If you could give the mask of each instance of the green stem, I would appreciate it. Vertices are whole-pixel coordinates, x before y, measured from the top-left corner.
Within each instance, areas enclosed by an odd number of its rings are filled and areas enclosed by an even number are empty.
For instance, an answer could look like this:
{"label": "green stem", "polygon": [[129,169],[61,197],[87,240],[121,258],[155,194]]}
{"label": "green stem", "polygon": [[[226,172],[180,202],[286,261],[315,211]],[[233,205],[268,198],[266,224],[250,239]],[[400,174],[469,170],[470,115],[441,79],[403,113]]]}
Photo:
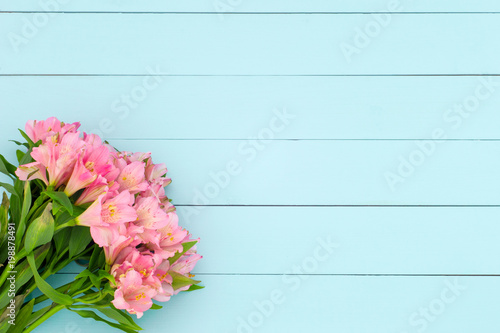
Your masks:
{"label": "green stem", "polygon": [[65,308],[65,306],[63,305],[57,305],[54,307],[39,318],[34,322],[29,327],[24,330],[24,333],[27,333],[32,331],[41,324],[53,315],[59,311]]}
{"label": "green stem", "polygon": [[[0,277],[0,285],[1,287],[7,278],[10,270],[6,267],[9,265],[5,266],[3,271]],[[16,264],[25,257],[26,257],[26,252],[24,248],[21,251],[14,256],[14,263]]]}
{"label": "green stem", "polygon": [[75,299],[78,303],[79,302],[86,304],[91,304],[96,303],[100,301],[106,297],[106,294],[101,292],[97,292],[95,293],[86,295],[79,298]]}
{"label": "green stem", "polygon": [[74,220],[75,219],[71,220],[67,222],[56,227],[54,231],[55,232],[61,229],[63,229],[67,227],[72,227],[76,225],[76,221]]}
{"label": "green stem", "polygon": [[[26,290],[26,296],[27,296],[33,292],[36,288],[37,287],[35,282],[33,282]],[[46,271],[42,273],[41,278],[45,280],[46,280],[48,276],[52,275],[52,272],[49,267]]]}
{"label": "green stem", "polygon": [[46,201],[43,195],[40,195],[36,201],[35,199],[35,201],[32,208],[29,211],[27,220],[29,221],[34,214],[40,207],[45,206],[44,204],[47,202],[48,202],[48,200]]}
{"label": "green stem", "polygon": [[25,326],[28,326],[35,322],[38,319],[44,314],[48,311],[49,311],[53,304],[51,304],[35,312],[33,312],[27,325]]}
{"label": "green stem", "polygon": [[[69,290],[69,289],[74,282],[74,281],[71,282],[66,284],[55,289],[59,292],[64,292],[65,290]],[[35,298],[35,304],[38,304],[44,301],[50,299],[44,294],[41,295]],[[36,288],[36,285],[35,286]]]}

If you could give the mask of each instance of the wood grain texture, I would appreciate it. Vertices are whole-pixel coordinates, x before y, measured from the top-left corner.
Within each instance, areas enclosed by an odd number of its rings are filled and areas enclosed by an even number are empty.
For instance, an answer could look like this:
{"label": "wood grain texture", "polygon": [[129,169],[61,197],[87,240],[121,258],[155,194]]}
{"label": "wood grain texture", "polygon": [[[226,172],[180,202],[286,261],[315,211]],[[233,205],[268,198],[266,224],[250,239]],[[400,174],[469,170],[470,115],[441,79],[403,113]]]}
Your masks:
{"label": "wood grain texture", "polygon": [[[500,74],[500,43],[497,38],[500,22],[497,14],[437,15],[391,15],[390,20],[384,28],[374,18],[364,15],[238,15],[227,21],[221,21],[216,14],[207,15],[143,14],[128,15],[94,14],[90,23],[88,14],[46,14],[45,19],[29,14],[4,14],[0,18],[0,29],[8,38],[0,39],[1,74],[146,74],[150,71],[174,75],[304,75],[399,74]],[[357,28],[362,29],[373,29],[372,37],[365,36],[363,41],[358,41]],[[346,58],[346,43],[359,50]],[[34,20],[40,20],[39,27],[28,27]]]}
{"label": "wood grain texture", "polygon": [[[447,139],[499,139],[500,113],[497,108],[500,98],[498,77],[379,77],[149,77],[58,77],[0,77],[0,96],[3,113],[22,114],[23,118],[9,117],[2,120],[2,141],[19,136],[16,128],[22,128],[26,119],[40,119],[55,115],[67,121],[81,121],[83,130],[100,134],[108,139],[246,139],[270,124],[276,109],[293,114],[296,118],[282,130],[274,133],[276,139],[431,139],[434,128],[444,128]],[[151,121],[160,115],[162,121]]]}
{"label": "wood grain texture", "polygon": [[[193,215],[190,207],[178,207],[180,221],[193,235],[202,235],[202,242],[197,246],[204,257],[195,268],[195,274],[292,274],[295,266],[301,267],[302,274],[431,274],[435,275],[444,274],[499,274],[500,263],[497,259],[500,247],[496,241],[500,236],[497,220],[500,208],[470,208],[372,207],[205,207]],[[79,273],[81,266],[73,265],[64,269],[65,273]]]}
{"label": "wood grain texture", "polygon": [[[423,329],[427,332],[474,332],[500,329],[500,321],[496,315],[500,309],[498,283],[499,277],[345,277],[323,276],[306,277],[303,281],[299,276],[223,276],[202,276],[207,288],[196,293],[182,294],[172,299],[162,310],[148,312],[138,323],[148,332],[180,331],[189,330],[197,332],[235,332],[239,333],[256,332],[272,333],[285,331],[295,333],[308,331],[312,328],[330,332],[360,333],[415,332]],[[58,332],[62,331],[103,333],[111,331],[104,324],[82,319],[76,315],[67,312],[60,313],[40,327],[37,332]],[[273,307],[266,305],[273,293],[281,292],[279,303]],[[248,324],[256,324],[248,328],[241,328],[240,319]],[[258,310],[255,302],[259,304],[262,310]],[[67,280],[73,276],[63,276]]]}
{"label": "wood grain texture", "polygon": [[[500,144],[495,141],[451,141],[435,143],[428,141],[277,141],[257,142],[257,148],[250,141],[207,141],[203,140],[159,141],[133,141],[111,140],[112,145],[134,151],[151,151],[156,160],[166,162],[169,167],[170,175],[174,180],[168,192],[177,205],[207,205],[498,205],[500,201],[497,171],[500,167]],[[401,177],[398,181],[388,182],[396,176]],[[409,159],[418,163],[410,165]]]}
{"label": "wood grain texture", "polygon": [[[390,205],[499,205],[500,197],[497,173],[500,167],[500,143],[496,141],[447,141],[443,142],[425,141],[267,141],[228,140],[218,141],[196,140],[112,140],[111,144],[123,151],[149,151],[157,162],[165,162],[169,169],[169,177],[174,179],[167,192],[176,205],[210,206],[215,205]],[[13,150],[7,155],[12,161]]]}
{"label": "wood grain texture", "polygon": [[430,0],[398,0],[394,1],[384,0],[360,0],[354,1],[332,0],[318,0],[298,1],[276,0],[271,1],[261,0],[194,0],[186,1],[164,0],[152,0],[145,2],[136,2],[128,0],[105,1],[93,0],[86,1],[48,0],[28,0],[20,2],[5,0],[0,0],[0,9],[4,11],[78,11],[91,12],[100,11],[123,12],[205,12],[220,13],[273,12],[293,13],[298,12],[378,12],[382,11],[431,13],[436,12],[452,12],[456,13],[467,12],[495,12],[500,11],[500,5],[496,2],[488,0],[464,1],[443,0],[438,2]]}
{"label": "wood grain texture", "polygon": [[[498,99],[500,3],[486,0],[466,1],[400,0],[397,9],[390,10],[390,1],[291,0],[146,1],[14,1],[0,0],[0,151],[13,161],[15,147],[6,140],[18,138],[16,130],[28,119],[41,119],[54,115],[65,121],[82,121],[84,130],[99,133],[120,149],[152,152],[155,162],[166,162],[173,181],[167,192],[177,206],[182,224],[202,240],[198,250],[204,255],[195,272],[207,289],[175,297],[160,311],[149,311],[139,323],[149,332],[309,332],[424,332],[455,333],[495,332],[500,329],[498,222],[500,151]],[[43,324],[36,332],[110,332],[108,327],[65,311]],[[55,285],[72,280],[81,267],[72,264],[49,281]],[[269,310],[270,294],[282,291],[284,300]]]}

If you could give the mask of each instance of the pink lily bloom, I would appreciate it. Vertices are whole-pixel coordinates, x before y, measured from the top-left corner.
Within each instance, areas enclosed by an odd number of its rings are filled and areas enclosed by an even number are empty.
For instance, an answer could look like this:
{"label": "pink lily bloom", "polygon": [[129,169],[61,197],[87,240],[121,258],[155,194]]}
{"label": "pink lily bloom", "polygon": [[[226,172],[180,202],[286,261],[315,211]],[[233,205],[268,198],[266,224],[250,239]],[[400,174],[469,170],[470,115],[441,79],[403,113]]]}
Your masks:
{"label": "pink lily bloom", "polygon": [[84,145],[84,142],[79,137],[79,133],[67,133],[59,143],[56,137],[51,137],[55,140],[50,140],[38,147],[34,148],[31,154],[34,160],[42,164],[47,169],[49,185],[57,188],[67,181],[70,177],[77,159],[77,157]]}
{"label": "pink lily bloom", "polygon": [[194,254],[190,255],[184,255],[180,258],[173,264],[171,265],[170,270],[186,276],[189,275],[198,261],[203,258],[201,255],[197,254]]}
{"label": "pink lily bloom", "polygon": [[35,143],[41,140],[44,141],[49,137],[53,136],[57,134],[63,135],[69,132],[76,132],[80,125],[81,124],[77,122],[72,124],[65,124],[60,121],[56,117],[51,117],[44,121],[31,120],[27,122],[25,127],[25,131],[29,138]]}
{"label": "pink lily bloom", "polygon": [[152,164],[151,158],[147,160],[145,174],[147,180],[151,182],[161,179],[167,172],[168,171],[165,164]]}
{"label": "pink lily bloom", "polygon": [[106,263],[111,266],[115,261],[118,255],[125,249],[130,246],[134,238],[124,235],[118,235],[113,241],[103,247],[105,253]]}
{"label": "pink lily bloom", "polygon": [[54,135],[61,130],[61,123],[56,117],[51,117],[44,121],[29,120],[26,124],[25,131],[28,136],[33,142],[37,142],[40,140],[44,140],[48,137]]}
{"label": "pink lily bloom", "polygon": [[86,203],[93,202],[104,192],[114,192],[118,187],[113,188],[113,184],[108,184],[107,180],[103,176],[98,176],[95,181],[85,188],[85,189],[75,203],[77,205],[82,205]]}
{"label": "pink lily bloom", "polygon": [[169,260],[164,260],[157,268],[154,274],[160,281],[161,285],[161,289],[158,292],[154,299],[158,301],[163,302],[169,301],[171,297],[174,293],[174,290],[172,286],[173,278],[168,274],[169,268]]}
{"label": "pink lily bloom", "polygon": [[126,153],[125,158],[129,164],[133,162],[139,161],[140,162],[144,162],[150,158],[151,154],[150,152],[142,153],[144,152],[137,152],[135,153]]}
{"label": "pink lily bloom", "polygon": [[157,230],[161,235],[160,247],[167,248],[181,243],[185,239],[188,234],[187,230],[184,229],[178,226],[178,216],[174,211],[168,214],[169,218],[170,216],[168,224],[164,227]]}
{"label": "pink lily bloom", "polygon": [[[143,279],[149,279],[151,276],[157,265],[154,257],[149,251],[141,252],[136,249],[137,248],[129,247],[120,252],[116,259],[115,264],[112,268],[112,274],[117,278],[120,276],[126,271],[130,269],[134,269],[141,274]],[[156,284],[155,280],[152,284]]]}
{"label": "pink lily bloom", "polygon": [[131,314],[136,314],[138,318],[142,317],[144,311],[150,309],[153,303],[151,299],[156,295],[156,291],[148,285],[143,285],[142,277],[140,273],[134,270],[130,270],[126,272],[124,277],[120,278],[120,285],[115,292],[114,299],[112,302],[116,308],[126,310]]}
{"label": "pink lily bloom", "polygon": [[81,156],[79,156],[76,163],[72,173],[65,188],[64,193],[69,196],[86,187],[93,183],[97,179],[98,175],[90,171],[88,164],[84,164]]}
{"label": "pink lily bloom", "polygon": [[138,217],[136,211],[132,206],[134,200],[134,196],[127,191],[124,191],[112,198],[105,201],[102,206],[102,210],[101,214],[103,222],[109,224],[116,224],[130,222],[137,220]]}
{"label": "pink lily bloom", "polygon": [[[113,256],[116,249],[121,249],[129,244],[133,241],[133,238],[121,234],[120,225],[121,221],[136,217],[135,211],[132,207],[126,206],[125,208],[116,206],[109,203],[102,203],[107,193],[103,193],[99,197],[86,211],[76,218],[76,224],[90,227],[90,231],[93,239],[100,247],[112,247],[109,251],[111,256]],[[126,195],[122,195],[120,199],[115,201],[129,200],[125,198],[130,194],[123,192]],[[131,209],[133,215],[128,215],[127,209]],[[114,209],[116,209],[116,216],[109,216],[114,214]],[[125,242],[130,242],[124,246]],[[126,229],[126,227],[122,227],[122,229]]]}
{"label": "pink lily bloom", "polygon": [[[65,189],[65,193],[69,196],[93,183],[99,176],[104,177],[111,171],[115,169],[111,162],[110,153],[106,146],[99,145],[101,146],[87,147],[82,154],[78,158],[72,174]],[[99,138],[98,142],[100,142]]]}
{"label": "pink lily bloom", "polygon": [[104,226],[108,225],[103,222],[101,214],[102,210],[102,203],[107,193],[104,193],[99,196],[97,200],[96,200],[79,216],[75,219],[77,225],[90,227],[95,226]]}
{"label": "pink lily bloom", "polygon": [[24,181],[28,180],[39,179],[43,181],[48,186],[48,181],[46,175],[46,169],[41,163],[37,162],[31,163],[19,166],[15,173],[19,178],[20,180]]}
{"label": "pink lily bloom", "polygon": [[144,198],[138,198],[135,205],[136,210],[138,217],[134,224],[141,226],[147,229],[159,229],[167,225],[169,221],[167,214],[160,208],[160,204],[155,197],[148,197]]}
{"label": "pink lily bloom", "polygon": [[120,185],[120,191],[127,190],[134,194],[146,190],[148,185],[145,179],[145,167],[143,162],[135,161],[125,167],[121,172],[117,180]]}

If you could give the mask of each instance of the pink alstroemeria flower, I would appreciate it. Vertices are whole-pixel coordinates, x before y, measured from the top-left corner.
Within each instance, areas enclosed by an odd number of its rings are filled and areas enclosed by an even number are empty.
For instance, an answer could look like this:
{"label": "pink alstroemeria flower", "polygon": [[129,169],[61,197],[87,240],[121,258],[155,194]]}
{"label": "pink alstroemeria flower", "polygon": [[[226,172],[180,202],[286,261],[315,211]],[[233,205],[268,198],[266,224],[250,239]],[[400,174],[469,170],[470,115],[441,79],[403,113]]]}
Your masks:
{"label": "pink alstroemeria flower", "polygon": [[49,137],[60,134],[58,135],[62,136],[69,132],[75,132],[80,127],[80,123],[76,122],[72,124],[65,124],[59,121],[56,117],[51,117],[46,120],[42,121],[31,120],[27,122],[25,127],[25,131],[29,138],[35,143],[41,140],[44,141]]}
{"label": "pink alstroemeria flower", "polygon": [[81,156],[79,156],[75,165],[72,173],[69,179],[66,187],[64,193],[69,196],[86,187],[93,183],[97,179],[98,175],[92,172],[89,168],[83,161]]}
{"label": "pink alstroemeria flower", "polygon": [[188,276],[198,261],[203,258],[201,255],[195,253],[195,254],[188,255],[184,255],[180,258],[173,264],[170,267],[170,271],[174,271],[178,273],[183,275]]}
{"label": "pink alstroemeria flower", "polygon": [[124,191],[112,198],[105,201],[102,206],[102,210],[101,214],[103,222],[109,224],[116,224],[130,222],[137,220],[137,215],[136,210],[131,206],[134,202],[134,196],[127,191]]}
{"label": "pink alstroemeria flower", "polygon": [[35,161],[40,163],[47,169],[49,185],[57,188],[67,181],[71,175],[79,153],[84,146],[84,142],[79,137],[79,132],[75,133],[69,133],[64,136],[60,142],[58,142],[56,137],[51,137],[55,140],[49,140],[44,144],[33,149],[31,155]]}
{"label": "pink alstroemeria flower", "polygon": [[77,205],[82,205],[86,203],[93,202],[103,193],[108,192],[113,192],[117,189],[116,185],[113,189],[113,183],[109,184],[105,178],[99,175],[96,180],[87,187],[85,189],[75,203]]}
{"label": "pink alstroemeria flower", "polygon": [[128,247],[119,254],[116,259],[115,264],[112,268],[111,273],[116,277],[114,278],[119,278],[123,274],[130,269],[134,269],[141,274],[143,279],[146,283],[156,287],[158,289],[160,286],[160,281],[152,276],[152,272],[153,273],[157,265],[155,258],[151,252],[147,251],[140,252],[136,248],[132,247]]}
{"label": "pink alstroemeria flower", "polygon": [[170,265],[168,260],[164,260],[157,268],[154,274],[156,278],[158,278],[161,284],[161,288],[158,292],[154,299],[161,302],[165,302],[169,300],[174,293],[174,290],[172,286],[173,279],[168,273]]}
{"label": "pink alstroemeria flower", "polygon": [[41,163],[37,162],[31,163],[19,166],[15,173],[18,176],[20,180],[24,181],[28,180],[39,179],[43,181],[48,186],[48,181],[46,175],[46,169]]}
{"label": "pink alstroemeria flower", "polygon": [[104,226],[107,225],[103,222],[101,214],[102,210],[102,204],[105,197],[107,193],[103,193],[79,216],[75,220],[77,225],[90,227],[95,226]]}
{"label": "pink alstroemeria flower", "polygon": [[[77,225],[89,226],[93,240],[101,247],[113,247],[109,252],[115,252],[116,248],[120,248],[119,244],[129,242],[126,246],[134,240],[126,234],[126,228],[123,224],[137,219],[137,215],[134,208],[131,205],[133,201],[133,197],[128,191],[124,191],[117,196],[105,201],[106,193],[101,194],[97,200],[83,213],[76,219]],[[119,239],[120,235],[125,236]]]}
{"label": "pink alstroemeria flower", "polygon": [[145,180],[145,165],[143,162],[135,161],[125,167],[121,172],[117,180],[120,185],[120,191],[127,190],[134,194],[146,190],[148,186],[147,182]]}
{"label": "pink alstroemeria flower", "polygon": [[147,229],[154,229],[154,230],[162,228],[169,223],[169,218],[167,214],[160,208],[160,204],[157,198],[153,197],[148,197],[146,198],[138,198],[135,205],[136,210],[138,218],[135,222],[136,225],[142,226]]}
{"label": "pink alstroemeria flower", "polygon": [[120,280],[119,286],[114,295],[113,305],[118,309],[126,310],[131,314],[136,314],[138,318],[142,317],[144,311],[150,309],[153,303],[151,298],[156,295],[157,291],[148,285],[144,285],[142,277],[140,273],[131,269],[125,273],[125,275]]}
{"label": "pink alstroemeria flower", "polygon": [[111,155],[107,147],[100,145],[101,146],[87,147],[78,158],[72,174],[66,186],[65,193],[69,196],[93,183],[98,177],[104,177],[115,168],[111,162]]}

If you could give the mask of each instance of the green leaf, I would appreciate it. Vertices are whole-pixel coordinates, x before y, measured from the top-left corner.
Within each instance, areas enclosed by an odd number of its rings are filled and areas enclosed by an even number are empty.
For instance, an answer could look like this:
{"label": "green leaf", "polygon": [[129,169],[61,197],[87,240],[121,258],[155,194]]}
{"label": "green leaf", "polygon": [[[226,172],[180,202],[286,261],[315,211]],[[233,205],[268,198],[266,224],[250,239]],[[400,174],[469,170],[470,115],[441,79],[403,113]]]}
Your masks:
{"label": "green leaf", "polygon": [[88,278],[86,277],[90,278],[90,282],[98,289],[101,289],[101,279],[96,275],[87,269],[86,269],[82,271],[75,277],[75,279]]}
{"label": "green leaf", "polygon": [[15,172],[17,169],[17,167],[16,167],[7,161],[4,156],[0,154],[0,172],[12,178],[12,176],[15,176]]}
{"label": "green leaf", "polygon": [[131,316],[126,313],[123,311],[117,309],[112,305],[108,308],[97,308],[98,312],[99,311],[109,318],[113,319],[114,320],[123,325],[135,330],[142,330],[142,328],[135,323]]}
{"label": "green leaf", "polygon": [[187,286],[200,283],[201,281],[194,280],[183,275],[173,271],[169,271],[168,274],[171,275],[173,279],[172,286],[174,290]]}
{"label": "green leaf", "polygon": [[8,212],[10,203],[7,195],[4,191],[3,196],[2,203],[0,206],[0,239],[2,239],[4,235],[6,235],[7,230],[8,226]]}
{"label": "green leaf", "polygon": [[26,153],[20,150],[16,150],[16,155],[18,163],[22,160]]}
{"label": "green leaf", "polygon": [[67,210],[69,214],[73,215],[73,206],[67,195],[63,192],[45,191],[47,192],[43,192],[46,194],[52,199],[57,202],[61,205]]}
{"label": "green leaf", "polygon": [[51,211],[52,208],[50,202],[46,207],[44,211],[41,216],[36,219],[30,224],[26,233],[25,242],[25,249],[28,253],[32,251],[37,247],[51,241],[54,234],[54,220]]}
{"label": "green leaf", "polygon": [[85,250],[88,245],[92,240],[90,232],[90,228],[82,226],[76,226],[71,228],[71,234],[69,244],[69,255],[72,259]]}
{"label": "green leaf", "polygon": [[42,308],[35,312],[31,314],[28,323],[28,325],[30,325],[42,316],[52,308],[50,307],[44,307],[46,308]]}
{"label": "green leaf", "polygon": [[112,327],[116,328],[128,333],[137,333],[137,330],[131,329],[124,325],[111,322],[102,318],[92,311],[86,310],[77,310],[69,308],[69,310],[78,314],[82,317],[85,318],[89,318],[106,323],[107,324]]}
{"label": "green leaf", "polygon": [[150,308],[153,310],[158,310],[163,308],[163,307],[157,304],[153,303],[152,307]]}
{"label": "green leaf", "polygon": [[9,330],[8,333],[19,333],[23,332],[28,323],[33,310],[35,299],[32,299],[32,300],[25,304],[21,309],[16,316],[15,323]]}
{"label": "green leaf", "polygon": [[100,267],[104,267],[106,259],[106,257],[104,251],[101,251],[99,255],[99,257],[97,261],[97,266]]}
{"label": "green leaf", "polygon": [[98,260],[101,252],[104,250],[96,245],[94,245],[94,249],[90,258],[89,263],[88,269],[93,272],[93,271],[97,270],[100,266],[98,264]]}
{"label": "green leaf", "polygon": [[[16,286],[20,288],[22,286],[30,280],[33,276],[31,271],[29,268],[29,263],[25,259],[20,265],[16,266],[15,272],[17,270],[16,282]],[[40,267],[43,261],[47,255],[50,248],[50,243],[48,243],[43,246],[39,248],[34,251],[34,256],[37,269]]]}
{"label": "green leaf", "polygon": [[30,182],[26,180],[24,188],[24,196],[22,208],[20,221],[17,227],[16,234],[16,248],[19,248],[22,238],[25,233],[26,229],[26,220],[29,212],[31,208],[32,200]]}
{"label": "green leaf", "polygon": [[29,163],[33,161],[33,159],[31,155],[32,149],[33,148],[29,148],[25,155],[23,157],[19,162],[20,165],[24,165]]}
{"label": "green leaf", "polygon": [[21,213],[21,221],[26,221],[26,217],[27,217],[31,207],[32,201],[31,188],[29,180],[25,182],[24,190],[23,205]]}
{"label": "green leaf", "polygon": [[116,284],[115,278],[109,273],[101,269],[100,271],[99,269],[98,276],[100,280],[101,280],[105,279],[109,281],[114,284]]}
{"label": "green leaf", "polygon": [[[22,260],[24,261],[19,262],[13,270],[17,272],[15,279],[15,286],[16,292],[30,280],[33,276],[31,269],[29,269],[29,265],[27,260]],[[47,245],[41,247],[34,251],[35,262],[37,268],[40,267],[48,252],[47,250],[50,248],[50,244],[45,244]],[[0,295],[0,309],[6,306],[9,301],[9,296],[7,298],[8,290],[7,288],[2,291]]]}
{"label": "green leaf", "polygon": [[53,201],[53,205],[52,212],[55,217],[59,211],[64,207],[56,201]]}
{"label": "green leaf", "polygon": [[27,142],[30,146],[30,147],[34,147],[35,145],[35,144],[29,137],[25,132],[20,129],[19,130],[19,131],[23,137]]}
{"label": "green leaf", "polygon": [[59,214],[56,219],[56,227],[65,224],[70,221],[74,219],[68,212],[64,211],[65,212],[60,211]]}
{"label": "green leaf", "polygon": [[83,278],[90,277],[90,275],[94,274],[91,272],[87,269],[86,269],[82,271],[75,277],[75,281],[77,279]]}
{"label": "green leaf", "polygon": [[18,141],[14,140],[9,140],[9,141],[14,143],[18,145],[19,146],[24,146],[28,148],[29,148],[29,144],[25,143],[22,143]]}
{"label": "green leaf", "polygon": [[[6,308],[7,304],[9,304],[9,303],[11,299],[6,297],[5,296],[6,300],[5,304],[2,308],[2,310],[4,310],[0,316],[0,322],[1,324],[0,329],[5,332],[5,328],[9,328],[8,326],[4,326],[3,323],[8,321],[9,317],[8,316],[10,313],[10,309]],[[23,303],[26,296],[26,294],[22,294],[24,295],[18,295],[14,297],[14,309],[16,316]]]}
{"label": "green leaf", "polygon": [[61,254],[67,247],[68,249],[70,238],[71,232],[71,228],[64,228],[55,233],[53,239],[56,251],[56,253]]}
{"label": "green leaf", "polygon": [[191,285],[189,289],[184,292],[189,292],[205,288],[204,286],[201,286],[193,284],[194,285]]}
{"label": "green leaf", "polygon": [[7,184],[7,183],[0,182],[0,187],[1,187],[5,188],[8,192],[17,197],[19,197],[19,195],[15,189],[11,184]]}
{"label": "green leaf", "polygon": [[172,257],[168,259],[170,264],[172,265],[173,264],[184,254],[190,249],[198,242],[196,241],[190,241],[192,242],[187,242],[182,244],[183,248],[183,252],[179,252]]}
{"label": "green leaf", "polygon": [[80,279],[75,278],[76,281],[72,283],[69,290],[68,289],[68,294],[73,294],[80,290],[80,289],[87,279],[85,278],[78,278]]}
{"label": "green leaf", "polygon": [[37,286],[40,290],[43,293],[53,301],[56,303],[64,305],[70,305],[74,303],[74,300],[68,295],[60,293],[50,286],[39,274],[36,267],[33,255],[31,252],[27,257],[28,262],[33,273],[35,280]]}

